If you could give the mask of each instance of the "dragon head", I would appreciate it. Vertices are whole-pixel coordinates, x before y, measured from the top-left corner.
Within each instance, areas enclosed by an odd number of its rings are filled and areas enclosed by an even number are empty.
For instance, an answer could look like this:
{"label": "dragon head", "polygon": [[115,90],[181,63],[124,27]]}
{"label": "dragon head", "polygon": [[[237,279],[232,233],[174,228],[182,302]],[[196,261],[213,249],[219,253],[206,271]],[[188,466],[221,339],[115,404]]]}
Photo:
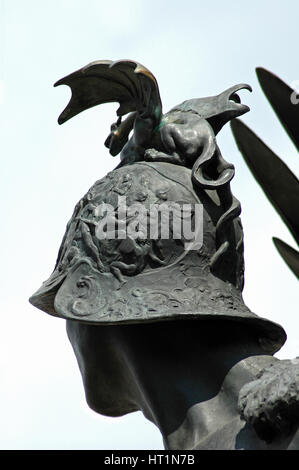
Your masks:
{"label": "dragon head", "polygon": [[251,109],[246,105],[242,104],[239,96],[236,92],[242,89],[252,90],[251,86],[247,84],[238,84],[231,87],[218,95],[209,97],[192,99],[185,101],[179,105],[170,110],[169,114],[174,111],[190,111],[195,113],[209,122],[213,128],[216,135],[225,124],[231,120],[244,114]]}

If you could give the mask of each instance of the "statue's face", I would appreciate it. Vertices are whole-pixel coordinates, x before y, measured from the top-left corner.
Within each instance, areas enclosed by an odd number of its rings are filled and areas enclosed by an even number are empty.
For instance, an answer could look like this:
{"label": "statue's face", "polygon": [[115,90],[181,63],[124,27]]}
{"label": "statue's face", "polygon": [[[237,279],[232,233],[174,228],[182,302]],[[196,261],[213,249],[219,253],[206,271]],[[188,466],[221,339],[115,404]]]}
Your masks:
{"label": "statue's face", "polygon": [[122,345],[117,338],[117,327],[103,326],[92,326],[73,321],[67,321],[67,333],[75,353],[82,377],[86,396],[86,400],[91,409],[98,413],[110,416],[119,416],[140,409],[135,403],[136,397],[135,385],[133,386],[130,372],[124,358],[122,351]]}
{"label": "statue's face", "polygon": [[[218,394],[219,387],[229,371],[237,362],[250,355],[260,353],[256,335],[243,325],[236,322],[222,321],[169,321],[146,324],[142,323],[131,325],[90,325],[67,320],[67,332],[75,353],[82,376],[88,405],[96,412],[110,416],[119,416],[141,408],[150,417],[150,411],[147,407],[148,394],[156,402],[156,406],[161,406],[169,400],[170,391],[180,390],[187,394],[183,399],[191,405]],[[190,385],[188,394],[185,385],[188,381]],[[193,389],[193,384],[197,384],[197,391]]]}

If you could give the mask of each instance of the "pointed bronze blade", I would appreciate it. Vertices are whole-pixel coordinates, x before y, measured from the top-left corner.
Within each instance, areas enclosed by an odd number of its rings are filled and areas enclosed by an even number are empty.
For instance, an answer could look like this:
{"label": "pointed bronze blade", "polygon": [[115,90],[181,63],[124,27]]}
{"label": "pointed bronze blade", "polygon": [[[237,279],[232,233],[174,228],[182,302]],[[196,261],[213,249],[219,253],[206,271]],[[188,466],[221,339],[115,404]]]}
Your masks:
{"label": "pointed bronze blade", "polygon": [[256,68],[256,72],[261,86],[265,94],[277,116],[299,152],[299,100],[297,97],[296,92],[280,79],[280,78],[263,68]]}
{"label": "pointed bronze blade", "polygon": [[299,280],[299,252],[297,251],[281,240],[275,237],[273,237],[273,241],[277,249],[281,256],[289,267],[297,277]]}
{"label": "pointed bronze blade", "polygon": [[279,157],[273,153],[271,149],[266,146],[260,138],[239,119],[234,119],[231,123],[231,128],[239,149],[251,171],[266,195],[287,226],[299,245],[299,183],[296,177]]}

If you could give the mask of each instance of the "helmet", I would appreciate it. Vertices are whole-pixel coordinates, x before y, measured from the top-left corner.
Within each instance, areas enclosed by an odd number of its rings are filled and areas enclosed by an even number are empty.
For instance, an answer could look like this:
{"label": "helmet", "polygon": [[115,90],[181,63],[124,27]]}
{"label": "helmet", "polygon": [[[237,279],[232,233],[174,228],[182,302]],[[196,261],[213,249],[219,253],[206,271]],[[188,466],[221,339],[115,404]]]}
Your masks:
{"label": "helmet", "polygon": [[[268,352],[274,353],[282,346],[286,338],[283,328],[267,319],[254,315],[244,303],[242,296],[244,266],[243,261],[243,233],[239,216],[231,217],[223,227],[223,234],[219,236],[219,221],[223,221],[225,210],[215,191],[196,188],[192,184],[191,169],[169,163],[159,162],[137,162],[114,170],[95,183],[77,205],[67,227],[59,252],[55,268],[51,276],[29,300],[33,305],[49,314],[90,324],[107,325],[192,319],[197,320],[224,319],[246,323],[254,327]],[[184,221],[183,211],[177,216],[177,208],[190,207],[192,236],[176,237],[171,223],[175,220]],[[169,229],[169,237],[161,237],[164,213],[158,211],[155,236],[149,236],[150,217],[153,209],[157,210],[166,207],[174,209],[166,224]],[[138,219],[140,225],[136,224],[136,210],[142,207],[144,217]],[[127,210],[124,219],[121,209],[125,201]],[[111,227],[115,228],[115,237],[111,236]]]}

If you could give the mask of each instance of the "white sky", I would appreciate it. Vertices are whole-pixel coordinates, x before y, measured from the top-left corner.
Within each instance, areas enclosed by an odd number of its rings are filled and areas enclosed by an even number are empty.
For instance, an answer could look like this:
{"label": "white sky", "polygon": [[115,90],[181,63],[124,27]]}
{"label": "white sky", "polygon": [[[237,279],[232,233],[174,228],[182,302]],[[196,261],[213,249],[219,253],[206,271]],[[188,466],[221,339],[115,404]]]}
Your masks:
{"label": "white sky", "polygon": [[[56,119],[69,100],[70,92],[67,87],[52,88],[54,82],[93,60],[106,59],[131,59],[141,62],[154,73],[158,81],[165,111],[184,100],[216,94],[239,82],[247,82],[253,86],[253,94],[241,92],[243,101],[251,106],[251,112],[243,118],[285,161],[294,172],[298,174],[298,155],[276,118],[259,87],[254,71],[256,66],[264,66],[289,83],[299,79],[298,56],[298,28],[299,4],[297,0],[205,1],[150,0],[105,1],[99,0],[0,0],[0,115],[2,174],[1,182],[2,224],[0,239],[2,250],[0,279],[2,288],[1,305],[2,326],[0,332],[1,414],[0,449],[163,449],[159,431],[138,412],[118,419],[105,418],[88,409],[78,368],[65,332],[65,321],[47,315],[31,306],[27,299],[51,273],[66,225],[75,204],[94,182],[114,167],[117,161],[110,156],[103,143],[115,118],[116,105],[104,105],[85,112],[59,127]],[[228,125],[217,138],[224,156],[236,166],[236,176],[232,185],[235,196],[242,202],[242,218],[245,234],[246,283],[244,293],[245,302],[256,313],[282,324],[288,335],[287,343],[277,355],[281,358],[299,356],[298,283],[279,256],[270,238],[275,235],[296,248],[295,242],[251,175],[236,147]]]}

